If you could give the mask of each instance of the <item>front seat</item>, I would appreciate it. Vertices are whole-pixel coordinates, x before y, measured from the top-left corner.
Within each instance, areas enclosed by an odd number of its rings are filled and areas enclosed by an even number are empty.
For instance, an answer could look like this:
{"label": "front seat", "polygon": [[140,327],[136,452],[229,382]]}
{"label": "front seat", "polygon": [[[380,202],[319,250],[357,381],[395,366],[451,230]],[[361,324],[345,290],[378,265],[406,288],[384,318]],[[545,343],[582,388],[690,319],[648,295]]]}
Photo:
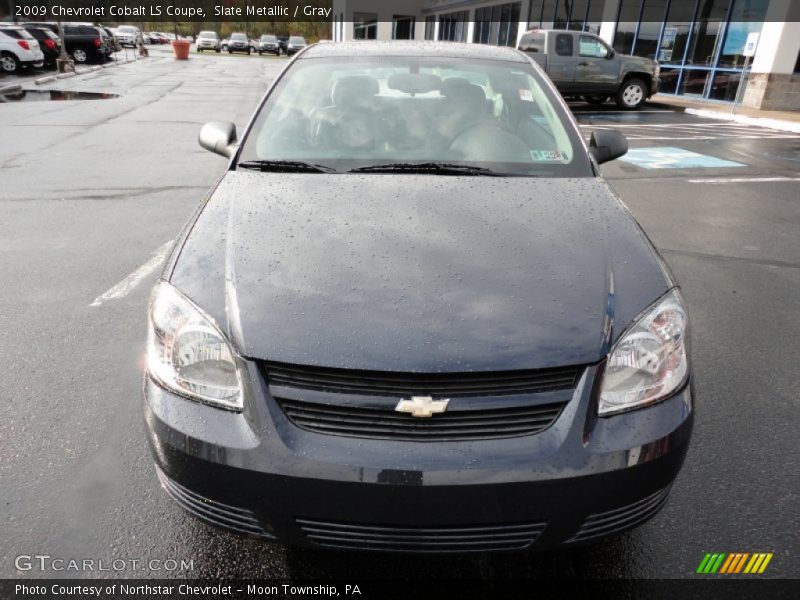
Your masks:
{"label": "front seat", "polygon": [[375,117],[375,97],[379,91],[379,85],[376,78],[368,76],[348,76],[337,79],[333,84],[331,91],[331,105],[316,109],[310,116],[310,139],[315,147],[326,149],[347,148],[354,149],[375,147],[377,125]]}

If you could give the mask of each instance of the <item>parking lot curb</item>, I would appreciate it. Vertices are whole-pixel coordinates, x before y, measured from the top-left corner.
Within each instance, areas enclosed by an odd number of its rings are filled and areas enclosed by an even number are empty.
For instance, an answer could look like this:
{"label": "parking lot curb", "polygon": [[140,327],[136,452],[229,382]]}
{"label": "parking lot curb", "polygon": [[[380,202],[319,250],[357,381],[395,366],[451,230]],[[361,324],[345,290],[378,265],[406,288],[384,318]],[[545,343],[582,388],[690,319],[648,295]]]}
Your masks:
{"label": "parking lot curb", "polygon": [[702,109],[686,108],[685,112],[696,116],[725,121],[730,121],[742,124],[752,125],[796,133],[800,133],[800,122],[794,122],[765,117],[756,117],[738,114],[734,115],[713,110]]}
{"label": "parking lot curb", "polygon": [[72,71],[70,72],[61,73],[55,76],[56,79],[63,79],[76,76],[79,73]]}
{"label": "parking lot curb", "polygon": [[34,82],[36,85],[40,85],[51,82],[56,80],[56,76],[54,75],[49,75],[51,76],[47,76],[36,79]]}
{"label": "parking lot curb", "polygon": [[22,91],[22,86],[18,84],[10,85],[0,87],[0,94],[4,94],[13,93],[17,92]]}

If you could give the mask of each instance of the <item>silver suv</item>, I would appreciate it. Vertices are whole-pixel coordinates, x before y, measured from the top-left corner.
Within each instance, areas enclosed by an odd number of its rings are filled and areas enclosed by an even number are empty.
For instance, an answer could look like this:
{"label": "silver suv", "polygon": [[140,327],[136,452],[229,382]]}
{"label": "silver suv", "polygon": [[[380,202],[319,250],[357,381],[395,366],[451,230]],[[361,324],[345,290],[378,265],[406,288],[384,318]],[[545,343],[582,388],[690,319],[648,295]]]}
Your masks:
{"label": "silver suv", "polygon": [[196,48],[198,53],[207,50],[213,50],[218,53],[221,51],[221,46],[219,37],[217,33],[213,31],[202,31],[197,35]]}
{"label": "silver suv", "polygon": [[44,55],[37,40],[27,31],[21,27],[0,23],[0,66],[3,72],[10,73],[16,72],[23,67],[42,67],[44,63]]}

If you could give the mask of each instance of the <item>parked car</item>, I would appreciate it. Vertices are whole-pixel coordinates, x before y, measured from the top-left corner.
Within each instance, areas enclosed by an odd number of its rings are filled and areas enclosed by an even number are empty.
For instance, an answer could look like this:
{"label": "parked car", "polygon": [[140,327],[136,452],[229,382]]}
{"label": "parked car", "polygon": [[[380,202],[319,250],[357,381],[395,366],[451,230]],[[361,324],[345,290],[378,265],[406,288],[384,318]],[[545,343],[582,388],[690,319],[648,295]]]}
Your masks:
{"label": "parked car", "polygon": [[559,30],[531,30],[521,37],[518,48],[525,52],[543,68],[564,97],[583,97],[589,102],[600,104],[613,97],[620,108],[627,110],[638,109],[647,99],[658,91],[660,72],[658,63],[648,58],[619,54],[598,36],[587,32]]}
{"label": "parked car", "polygon": [[75,62],[81,64],[93,61],[104,62],[112,53],[111,43],[104,31],[97,27],[85,25],[64,24],[64,40],[66,52],[71,55]]}
{"label": "parked car", "polygon": [[56,61],[60,54],[61,47],[61,43],[60,39],[50,28],[25,25],[24,28],[28,33],[36,39],[44,56],[44,68],[54,68],[56,65]]}
{"label": "parked car", "polygon": [[680,292],[657,250],[599,172],[598,166],[627,152],[626,138],[613,130],[595,130],[588,148],[567,106],[528,56],[513,49],[484,45],[360,41],[311,46],[285,69],[239,139],[233,123],[209,123],[200,131],[200,145],[227,158],[229,165],[176,243],[150,298],[144,391],[146,433],[162,486],[184,509],[205,521],[259,538],[304,546],[414,552],[452,552],[546,548],[595,541],[645,522],[663,507],[687,452],[694,416],[686,309]]}
{"label": "parked car", "polygon": [[286,36],[281,35],[277,36],[278,40],[279,40],[280,50],[283,54],[287,54],[287,48],[289,37],[290,36]]}
{"label": "parked car", "polygon": [[142,34],[138,28],[134,26],[122,25],[116,28],[116,36],[120,44],[124,47],[128,47],[135,48],[143,42]]}
{"label": "parked car", "polygon": [[58,35],[58,25],[56,22],[42,21],[32,21],[28,22],[23,22],[18,24],[22,26],[26,27],[30,26],[40,28],[44,28],[48,29],[57,35]]}
{"label": "parked car", "polygon": [[280,45],[276,35],[262,35],[258,44],[258,51],[261,56],[264,53],[273,53],[279,56],[280,54]]}
{"label": "parked car", "polygon": [[220,40],[217,33],[213,31],[201,31],[198,35],[196,45],[197,52],[200,52],[208,50],[213,50],[218,53],[221,51],[221,47]]}
{"label": "parked car", "polygon": [[227,51],[230,53],[238,52],[242,53],[251,54],[249,38],[243,33],[233,33],[230,38],[227,45]]}
{"label": "parked car", "polygon": [[300,36],[291,36],[288,40],[286,48],[286,54],[290,56],[298,52],[307,46],[306,42],[304,38]]}
{"label": "parked car", "polygon": [[37,40],[27,31],[22,27],[10,24],[0,23],[0,66],[5,73],[14,73],[29,67],[40,67],[44,65],[45,56]]}
{"label": "parked car", "polygon": [[109,44],[115,53],[122,50],[122,46],[119,41],[114,30],[108,27],[102,27],[101,29],[106,33],[109,39]]}

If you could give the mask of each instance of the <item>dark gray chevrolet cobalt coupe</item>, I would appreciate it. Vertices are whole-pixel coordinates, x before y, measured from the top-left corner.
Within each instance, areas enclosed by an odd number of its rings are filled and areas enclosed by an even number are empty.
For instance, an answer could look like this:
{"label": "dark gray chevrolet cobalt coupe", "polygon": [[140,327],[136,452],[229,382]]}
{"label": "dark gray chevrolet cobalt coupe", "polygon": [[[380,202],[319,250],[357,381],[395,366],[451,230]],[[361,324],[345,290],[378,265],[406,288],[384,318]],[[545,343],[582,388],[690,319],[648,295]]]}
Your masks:
{"label": "dark gray chevrolet cobalt coupe", "polygon": [[301,546],[412,552],[455,552],[550,548],[593,541],[643,523],[664,505],[686,454],[693,422],[687,315],[680,291],[645,234],[599,174],[598,164],[625,154],[627,141],[615,132],[597,130],[587,147],[570,113],[546,77],[526,56],[513,49],[461,44],[359,42],[313,45],[299,53],[272,85],[240,140],[232,124],[210,122],[200,132],[200,145],[230,159],[230,165],[181,236],[153,292],[149,310],[144,409],[149,439],[162,487],[183,508],[208,523],[260,538]]}

